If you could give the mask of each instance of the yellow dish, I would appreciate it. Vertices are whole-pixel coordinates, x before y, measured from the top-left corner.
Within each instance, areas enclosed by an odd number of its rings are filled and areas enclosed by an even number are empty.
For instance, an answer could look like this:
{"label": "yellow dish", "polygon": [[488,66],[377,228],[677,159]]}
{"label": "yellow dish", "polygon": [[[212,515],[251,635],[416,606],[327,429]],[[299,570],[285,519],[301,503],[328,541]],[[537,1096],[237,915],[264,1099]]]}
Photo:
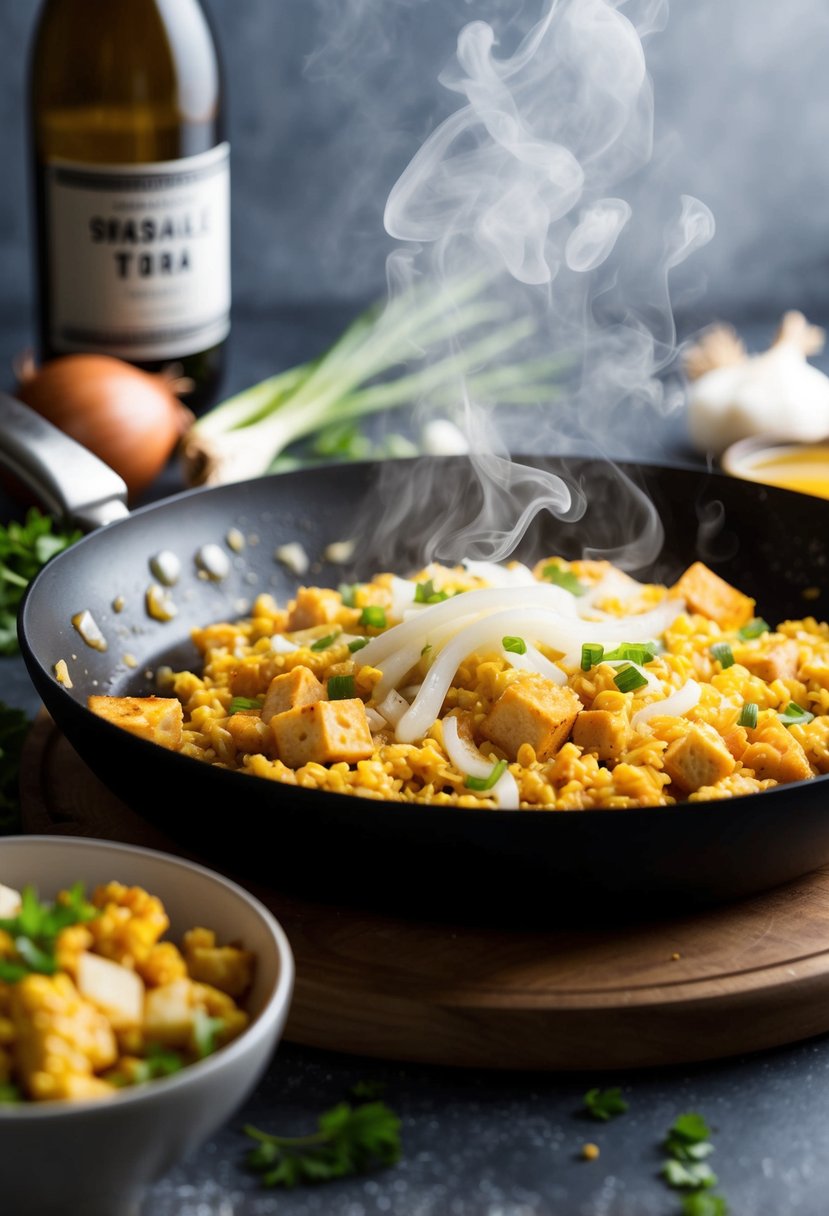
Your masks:
{"label": "yellow dish", "polygon": [[734,476],[829,499],[829,442],[817,444],[776,444],[766,439],[753,439],[741,441],[731,446],[722,457],[723,468]]}

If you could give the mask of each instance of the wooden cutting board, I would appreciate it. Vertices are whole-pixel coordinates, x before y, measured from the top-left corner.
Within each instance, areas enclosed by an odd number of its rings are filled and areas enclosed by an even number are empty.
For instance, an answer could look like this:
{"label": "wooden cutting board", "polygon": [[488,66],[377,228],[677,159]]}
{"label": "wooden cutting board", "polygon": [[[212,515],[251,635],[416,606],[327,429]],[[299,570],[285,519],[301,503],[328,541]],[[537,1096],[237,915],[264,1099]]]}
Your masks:
{"label": "wooden cutting board", "polygon": [[[651,923],[532,932],[404,920],[370,910],[324,906],[240,880],[272,909],[290,936],[298,980],[285,1038],[296,1043],[370,1056],[459,1066],[510,1069],[604,1070],[669,1064],[727,1056],[798,1040],[829,1031],[829,871],[828,867],[767,894],[718,909]],[[43,711],[30,733],[24,754],[22,793],[25,831],[94,836],[181,853],[182,849],[120,802],[94,777]]]}

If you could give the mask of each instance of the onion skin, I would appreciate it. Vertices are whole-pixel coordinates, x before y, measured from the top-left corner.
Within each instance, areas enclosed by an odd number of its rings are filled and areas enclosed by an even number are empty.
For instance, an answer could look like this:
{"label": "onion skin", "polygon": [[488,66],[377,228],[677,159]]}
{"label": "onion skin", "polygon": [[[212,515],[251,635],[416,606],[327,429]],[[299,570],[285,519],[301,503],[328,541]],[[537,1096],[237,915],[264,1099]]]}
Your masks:
{"label": "onion skin", "polygon": [[174,393],[174,381],[168,374],[149,374],[115,357],[95,354],[73,354],[52,359],[37,369],[31,362],[19,372],[18,398],[99,457],[124,479],[132,499],[159,475],[194,418]]}

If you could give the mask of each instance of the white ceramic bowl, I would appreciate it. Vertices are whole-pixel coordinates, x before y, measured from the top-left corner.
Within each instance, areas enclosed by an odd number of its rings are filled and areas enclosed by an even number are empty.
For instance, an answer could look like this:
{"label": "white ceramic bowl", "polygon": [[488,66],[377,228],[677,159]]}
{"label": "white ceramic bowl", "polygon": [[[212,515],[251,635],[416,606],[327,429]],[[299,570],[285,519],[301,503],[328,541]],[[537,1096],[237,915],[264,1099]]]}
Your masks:
{"label": "white ceramic bowl", "polygon": [[11,1216],[129,1216],[137,1210],[143,1189],[218,1129],[238,1109],[266,1068],[284,1027],[292,994],[294,972],[293,957],[284,931],[264,906],[236,884],[205,868],[155,851],[96,840],[52,836],[0,837],[0,883],[19,889],[28,883],[35,885],[41,898],[52,898],[61,889],[81,879],[89,890],[110,879],[141,886],[161,898],[172,922],[166,937],[174,941],[195,924],[215,929],[222,940],[240,940],[257,958],[255,983],[246,1005],[253,1021],[242,1035],[213,1055],[170,1076],[98,1101],[70,1104],[52,1102],[0,1107],[0,1206]]}

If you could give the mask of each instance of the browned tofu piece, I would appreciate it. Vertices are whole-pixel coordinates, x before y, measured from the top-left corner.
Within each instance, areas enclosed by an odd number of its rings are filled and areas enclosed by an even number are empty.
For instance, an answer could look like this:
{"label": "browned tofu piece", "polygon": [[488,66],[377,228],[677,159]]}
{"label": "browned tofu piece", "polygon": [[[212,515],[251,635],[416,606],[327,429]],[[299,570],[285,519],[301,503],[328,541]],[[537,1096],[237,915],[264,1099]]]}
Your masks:
{"label": "browned tofu piece", "polygon": [[628,734],[628,726],[622,715],[613,713],[607,710],[586,710],[579,713],[573,727],[573,740],[583,751],[595,754],[604,763],[617,761],[623,752]]}
{"label": "browned tofu piece", "polygon": [[809,778],[813,775],[811,767],[803,748],[776,716],[768,716],[756,728],[747,732],[749,743],[741,757],[744,766],[753,770],[758,779],[773,779],[781,784]]}
{"label": "browned tofu piece", "polygon": [[253,699],[260,695],[265,679],[262,673],[263,666],[272,660],[267,656],[256,660],[247,659],[244,665],[234,670],[230,676],[229,685],[232,696]]}
{"label": "browned tofu piece", "polygon": [[273,750],[273,738],[272,733],[256,711],[246,711],[242,710],[231,715],[227,720],[226,727],[239,751],[250,754],[267,754]]}
{"label": "browned tofu piece", "polygon": [[713,785],[731,774],[735,770],[736,762],[720,735],[711,727],[703,723],[695,723],[686,734],[669,745],[664,756],[664,768],[670,777],[672,784],[685,793],[691,793],[703,787]]}
{"label": "browned tofu piece", "polygon": [[183,712],[181,703],[175,698],[145,697],[111,697],[100,695],[90,695],[87,704],[91,711],[129,732],[173,750],[180,748],[182,734]]}
{"label": "browned tofu piece", "polygon": [[769,684],[778,679],[796,679],[798,667],[799,649],[798,643],[793,639],[786,639],[758,652],[742,648],[735,656],[738,662],[744,666],[755,676]]}
{"label": "browned tofu piece", "polygon": [[338,592],[326,588],[300,587],[288,616],[287,631],[291,632],[334,622],[342,610],[342,601]]}
{"label": "browned tofu piece", "polygon": [[262,721],[268,723],[276,715],[301,706],[312,704],[323,698],[325,690],[322,684],[308,667],[300,665],[288,672],[278,675],[271,681],[261,712]]}
{"label": "browned tofu piece", "polygon": [[270,722],[280,759],[289,767],[298,768],[309,762],[328,764],[340,762],[352,763],[371,757],[374,748],[363,702],[358,698],[329,701],[319,701],[292,709],[274,716]]}
{"label": "browned tofu piece", "polygon": [[672,593],[683,598],[690,612],[698,613],[716,622],[724,629],[736,629],[747,623],[754,615],[755,601],[730,585],[701,562],[696,562],[687,569],[672,589]]}
{"label": "browned tofu piece", "polygon": [[494,704],[480,726],[481,733],[514,760],[522,744],[526,743],[532,746],[539,760],[545,760],[558,751],[567,739],[582,706],[578,696],[569,688],[559,686],[540,676],[522,676],[510,683]]}

